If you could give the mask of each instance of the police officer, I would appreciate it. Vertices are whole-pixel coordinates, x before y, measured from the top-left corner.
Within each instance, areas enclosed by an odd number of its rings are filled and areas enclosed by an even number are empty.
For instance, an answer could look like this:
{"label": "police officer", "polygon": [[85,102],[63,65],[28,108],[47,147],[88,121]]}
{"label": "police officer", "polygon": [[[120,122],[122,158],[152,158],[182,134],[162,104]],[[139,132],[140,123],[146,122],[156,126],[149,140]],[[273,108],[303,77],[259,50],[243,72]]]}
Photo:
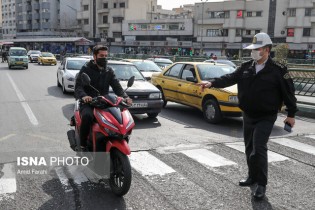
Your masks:
{"label": "police officer", "polygon": [[252,50],[251,53],[252,60],[242,63],[240,67],[234,72],[212,80],[199,83],[202,89],[211,87],[222,88],[236,84],[238,85],[238,92],[239,106],[243,113],[243,131],[245,147],[245,151],[248,168],[248,177],[238,183],[241,186],[249,186],[257,182],[257,186],[253,194],[254,198],[259,199],[264,198],[266,189],[268,172],[267,151],[267,143],[279,110],[284,103],[286,106],[287,116],[284,121],[293,127],[295,123],[295,114],[297,110],[294,86],[286,67],[279,64],[272,60],[270,53],[272,46],[272,42],[268,34],[264,33],[259,33],[254,36],[252,44],[244,48]]}

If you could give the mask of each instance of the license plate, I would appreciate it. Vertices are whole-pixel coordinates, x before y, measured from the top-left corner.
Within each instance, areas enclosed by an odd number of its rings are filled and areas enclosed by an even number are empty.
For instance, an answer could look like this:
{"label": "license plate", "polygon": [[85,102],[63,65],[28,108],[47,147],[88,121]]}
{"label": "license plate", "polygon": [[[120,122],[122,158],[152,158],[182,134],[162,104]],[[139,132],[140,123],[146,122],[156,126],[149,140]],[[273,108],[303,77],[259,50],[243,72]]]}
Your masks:
{"label": "license plate", "polygon": [[16,62],[16,64],[23,64],[23,62]]}
{"label": "license plate", "polygon": [[148,107],[148,103],[133,103],[131,107],[134,108],[139,108]]}

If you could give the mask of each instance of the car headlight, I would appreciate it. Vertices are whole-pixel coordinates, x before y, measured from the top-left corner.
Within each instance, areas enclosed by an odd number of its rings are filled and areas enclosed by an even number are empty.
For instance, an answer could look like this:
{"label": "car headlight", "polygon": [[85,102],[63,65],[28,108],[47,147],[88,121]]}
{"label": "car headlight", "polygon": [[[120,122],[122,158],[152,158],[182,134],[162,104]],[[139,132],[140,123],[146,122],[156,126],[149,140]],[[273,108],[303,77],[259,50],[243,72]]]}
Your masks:
{"label": "car headlight", "polygon": [[69,81],[74,81],[74,78],[73,77],[72,77],[65,78]]}
{"label": "car headlight", "polygon": [[239,103],[238,98],[237,96],[229,96],[229,100],[228,98],[229,102],[238,103]]}
{"label": "car headlight", "polygon": [[150,99],[157,99],[161,98],[161,93],[151,93],[149,96]]}

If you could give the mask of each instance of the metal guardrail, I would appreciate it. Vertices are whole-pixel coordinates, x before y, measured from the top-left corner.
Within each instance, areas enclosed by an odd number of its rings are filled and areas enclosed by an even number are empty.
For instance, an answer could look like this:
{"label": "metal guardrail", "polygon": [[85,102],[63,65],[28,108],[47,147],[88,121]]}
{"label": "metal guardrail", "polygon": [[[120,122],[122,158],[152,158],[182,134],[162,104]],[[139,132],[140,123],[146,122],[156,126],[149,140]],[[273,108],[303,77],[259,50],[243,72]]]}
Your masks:
{"label": "metal guardrail", "polygon": [[298,95],[315,97],[315,69],[302,69],[290,68],[289,71],[290,75],[293,79],[293,80],[295,87],[295,94]]}

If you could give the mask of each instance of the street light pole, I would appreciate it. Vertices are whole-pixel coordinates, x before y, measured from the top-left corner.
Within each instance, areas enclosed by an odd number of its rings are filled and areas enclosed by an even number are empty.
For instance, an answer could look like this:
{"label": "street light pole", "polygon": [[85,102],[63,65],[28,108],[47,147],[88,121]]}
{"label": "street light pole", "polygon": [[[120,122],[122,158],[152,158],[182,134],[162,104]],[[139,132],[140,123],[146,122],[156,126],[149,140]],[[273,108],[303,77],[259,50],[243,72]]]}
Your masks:
{"label": "street light pole", "polygon": [[[201,31],[201,47],[200,50],[202,56],[203,54],[203,34],[204,24],[203,26],[204,22],[204,4],[209,0],[204,0],[205,2],[204,2],[202,2],[202,16]],[[202,0],[200,0],[202,1],[204,1]]]}

